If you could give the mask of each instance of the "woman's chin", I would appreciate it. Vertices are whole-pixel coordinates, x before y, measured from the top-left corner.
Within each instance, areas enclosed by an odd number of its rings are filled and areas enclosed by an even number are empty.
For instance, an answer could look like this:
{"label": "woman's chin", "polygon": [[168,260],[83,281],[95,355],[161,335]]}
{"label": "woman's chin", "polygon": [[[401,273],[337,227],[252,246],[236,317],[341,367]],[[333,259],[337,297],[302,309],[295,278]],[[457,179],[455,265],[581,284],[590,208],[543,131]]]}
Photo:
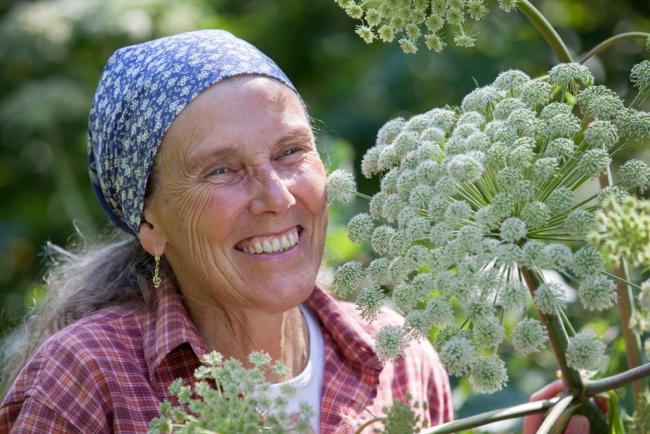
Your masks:
{"label": "woman's chin", "polygon": [[285,312],[305,302],[311,295],[315,287],[314,280],[307,282],[291,282],[286,280],[278,282],[270,282],[259,287],[260,289],[258,293],[252,294],[255,298],[255,304],[267,312],[277,313]]}

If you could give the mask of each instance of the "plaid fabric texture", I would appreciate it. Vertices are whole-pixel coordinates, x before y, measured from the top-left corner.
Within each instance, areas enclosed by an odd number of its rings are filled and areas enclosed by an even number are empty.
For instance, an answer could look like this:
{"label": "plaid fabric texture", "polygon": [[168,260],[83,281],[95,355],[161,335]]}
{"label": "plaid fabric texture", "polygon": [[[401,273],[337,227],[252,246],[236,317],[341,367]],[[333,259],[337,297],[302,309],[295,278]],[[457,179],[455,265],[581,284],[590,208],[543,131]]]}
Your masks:
{"label": "plaid fabric texture", "polygon": [[[189,317],[179,295],[174,290],[163,290],[155,297],[149,306],[126,306],[106,308],[63,329],[49,339],[23,369],[3,400],[0,409],[0,433],[145,433],[150,420],[158,415],[160,401],[171,398],[166,389],[174,379],[181,377],[191,382],[194,369],[200,365],[198,357],[208,350]],[[398,323],[403,320],[396,314],[387,313],[370,325],[361,320],[353,305],[333,300],[326,292],[317,287],[307,302],[319,319],[324,341],[324,372],[321,407],[321,433],[348,433],[396,399],[405,399],[408,392],[417,401],[429,402],[428,416],[432,426],[452,419],[451,399],[448,379],[432,347],[426,342],[412,344],[399,361],[382,366],[372,350],[373,336],[385,323]]]}

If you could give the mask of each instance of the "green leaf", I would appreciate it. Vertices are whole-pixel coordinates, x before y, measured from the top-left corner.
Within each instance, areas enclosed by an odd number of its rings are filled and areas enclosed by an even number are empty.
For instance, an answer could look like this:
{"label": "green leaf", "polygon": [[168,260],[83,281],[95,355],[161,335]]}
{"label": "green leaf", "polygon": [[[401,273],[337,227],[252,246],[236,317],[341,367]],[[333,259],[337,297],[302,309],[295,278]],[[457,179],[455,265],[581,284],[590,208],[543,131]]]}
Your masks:
{"label": "green leaf", "polygon": [[620,409],[620,405],[618,396],[616,392],[612,390],[608,392],[609,403],[608,422],[610,429],[610,434],[625,434],[624,426]]}

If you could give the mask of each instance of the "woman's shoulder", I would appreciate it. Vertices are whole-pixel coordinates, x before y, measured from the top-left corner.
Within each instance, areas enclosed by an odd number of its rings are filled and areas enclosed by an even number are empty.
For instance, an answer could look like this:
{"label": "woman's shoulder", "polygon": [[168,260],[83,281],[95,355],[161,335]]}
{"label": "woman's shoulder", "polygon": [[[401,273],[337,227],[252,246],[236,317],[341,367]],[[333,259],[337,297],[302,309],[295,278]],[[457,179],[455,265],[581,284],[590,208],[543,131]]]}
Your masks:
{"label": "woman's shoulder", "polygon": [[115,306],[105,308],[72,323],[53,334],[43,343],[23,368],[9,391],[15,395],[6,399],[20,400],[35,393],[44,396],[55,393],[58,388],[68,388],[74,383],[76,387],[84,383],[99,385],[104,381],[103,374],[108,371],[117,363],[121,363],[125,360],[141,346],[144,315],[143,310],[135,306]]}
{"label": "woman's shoulder", "polygon": [[122,347],[134,340],[142,339],[146,311],[143,306],[133,304],[107,307],[79,319],[63,328],[47,339],[37,354],[43,352],[48,356],[62,350],[85,353],[91,352],[98,356],[108,349],[115,347]]}

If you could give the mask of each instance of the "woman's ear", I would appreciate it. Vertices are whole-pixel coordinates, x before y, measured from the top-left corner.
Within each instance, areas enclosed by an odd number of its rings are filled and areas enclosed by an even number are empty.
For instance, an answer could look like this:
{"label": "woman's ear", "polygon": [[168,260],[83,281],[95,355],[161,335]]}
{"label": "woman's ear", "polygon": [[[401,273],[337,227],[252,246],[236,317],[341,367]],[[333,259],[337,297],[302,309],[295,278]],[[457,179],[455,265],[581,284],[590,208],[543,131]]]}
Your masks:
{"label": "woman's ear", "polygon": [[146,207],[143,213],[143,218],[139,230],[138,237],[143,248],[152,256],[163,256],[167,241],[166,237],[158,220],[154,214],[156,214]]}

